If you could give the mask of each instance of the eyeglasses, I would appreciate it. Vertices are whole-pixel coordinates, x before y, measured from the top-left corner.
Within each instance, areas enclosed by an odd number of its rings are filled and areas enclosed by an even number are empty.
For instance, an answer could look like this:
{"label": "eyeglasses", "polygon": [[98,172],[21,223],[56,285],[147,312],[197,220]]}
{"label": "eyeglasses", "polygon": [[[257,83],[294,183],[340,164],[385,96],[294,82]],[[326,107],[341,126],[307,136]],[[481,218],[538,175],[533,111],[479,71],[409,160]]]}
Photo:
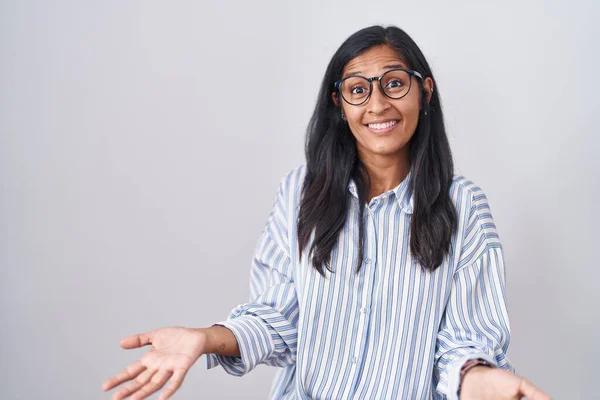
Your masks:
{"label": "eyeglasses", "polygon": [[381,92],[391,99],[399,99],[405,96],[409,93],[412,82],[412,76],[416,76],[423,81],[423,77],[419,72],[412,70],[406,70],[398,68],[387,71],[379,77],[366,78],[358,75],[349,76],[334,83],[335,87],[348,104],[357,106],[366,103],[371,95],[373,90],[372,81],[378,81]]}

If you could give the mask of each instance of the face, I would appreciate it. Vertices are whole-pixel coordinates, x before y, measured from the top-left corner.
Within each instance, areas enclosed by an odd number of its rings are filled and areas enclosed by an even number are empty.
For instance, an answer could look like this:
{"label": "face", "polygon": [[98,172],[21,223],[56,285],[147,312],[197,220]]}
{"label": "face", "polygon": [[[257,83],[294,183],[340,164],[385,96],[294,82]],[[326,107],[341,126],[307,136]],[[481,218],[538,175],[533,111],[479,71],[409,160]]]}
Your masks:
{"label": "face", "polygon": [[[409,93],[399,99],[391,99],[382,93],[377,81],[372,81],[372,94],[367,102],[357,106],[349,104],[334,92],[334,102],[338,105],[345,116],[350,129],[356,139],[359,155],[363,160],[375,157],[384,157],[388,158],[407,157],[408,153],[408,144],[416,129],[419,119],[421,94],[418,78],[413,75]],[[388,46],[377,46],[350,61],[343,70],[343,78],[355,74],[368,78],[378,76],[393,68],[411,69],[399,56],[397,51]],[[431,78],[426,78],[424,82],[427,93],[431,93],[432,83]]]}

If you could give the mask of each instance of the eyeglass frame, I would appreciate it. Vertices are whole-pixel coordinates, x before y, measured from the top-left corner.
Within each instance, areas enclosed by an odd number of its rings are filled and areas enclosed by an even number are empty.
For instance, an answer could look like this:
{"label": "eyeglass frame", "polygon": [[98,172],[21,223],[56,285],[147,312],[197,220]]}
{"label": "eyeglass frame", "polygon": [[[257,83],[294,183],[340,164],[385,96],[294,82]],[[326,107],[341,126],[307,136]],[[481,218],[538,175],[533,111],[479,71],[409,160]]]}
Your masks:
{"label": "eyeglass frame", "polygon": [[[391,99],[396,100],[400,99],[404,97],[409,93],[412,86],[412,77],[415,76],[423,81],[424,81],[422,74],[417,71],[413,70],[409,70],[401,68],[393,68],[376,77],[367,78],[363,76],[359,75],[351,75],[341,79],[335,82],[334,86],[337,91],[342,99],[347,103],[354,106],[359,106],[365,104],[370,98],[373,92],[373,81],[378,81],[381,92],[387,97]],[[386,92],[382,86],[381,80],[385,74],[394,71],[399,71],[397,70],[403,71],[409,74],[410,78],[409,88],[405,94],[397,98],[389,96]],[[365,79],[369,84],[369,93],[365,100],[360,103],[356,104],[351,103],[347,100],[343,96],[340,89],[341,85],[345,80],[358,77]]]}

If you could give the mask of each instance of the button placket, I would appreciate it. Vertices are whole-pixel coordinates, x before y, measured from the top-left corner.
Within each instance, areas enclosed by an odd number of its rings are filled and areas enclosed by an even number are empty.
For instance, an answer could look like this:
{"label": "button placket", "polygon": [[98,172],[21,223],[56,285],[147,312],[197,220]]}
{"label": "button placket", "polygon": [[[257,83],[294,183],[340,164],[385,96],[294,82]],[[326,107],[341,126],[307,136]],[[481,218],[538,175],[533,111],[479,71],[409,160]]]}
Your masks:
{"label": "button placket", "polygon": [[[361,295],[360,302],[357,306],[358,315],[357,336],[354,349],[354,355],[349,359],[353,367],[358,367],[359,354],[363,354],[367,345],[366,340],[369,324],[368,306],[372,295],[374,282],[375,264],[376,259],[372,258],[376,253],[376,235],[374,219],[375,219],[373,212],[368,206],[366,211],[367,218],[366,223],[367,225],[365,241],[365,256],[363,259],[362,266],[364,269],[363,291]],[[374,204],[378,204],[377,200]]]}

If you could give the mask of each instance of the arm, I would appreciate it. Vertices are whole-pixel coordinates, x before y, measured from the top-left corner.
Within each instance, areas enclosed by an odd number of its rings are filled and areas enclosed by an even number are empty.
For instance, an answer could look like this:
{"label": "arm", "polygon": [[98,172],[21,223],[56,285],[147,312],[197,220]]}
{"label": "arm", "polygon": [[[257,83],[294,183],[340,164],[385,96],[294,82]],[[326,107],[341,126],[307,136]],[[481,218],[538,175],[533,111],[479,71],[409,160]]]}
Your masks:
{"label": "arm", "polygon": [[510,330],[505,300],[503,257],[500,247],[489,250],[473,263],[456,272],[453,282],[450,297],[437,339],[436,358],[436,372],[438,380],[437,391],[451,399],[456,399],[460,381],[460,371],[465,362],[472,359],[483,359],[496,367],[510,371],[514,371],[506,355],[510,339]]}
{"label": "arm", "polygon": [[113,396],[115,400],[130,396],[148,396],[166,386],[159,399],[167,399],[179,389],[188,371],[201,355],[207,354],[208,368],[221,364],[227,372],[236,375],[243,375],[260,363],[282,366],[295,363],[297,334],[298,306],[290,259],[288,236],[288,199],[286,192],[290,181],[297,182],[300,175],[298,170],[288,175],[280,187],[273,207],[255,255],[251,273],[251,302],[235,307],[228,320],[208,328],[167,327],[140,334],[131,335],[121,340],[121,348],[130,349],[153,345],[150,349],[137,361],[106,381],[101,387],[106,391],[123,384]]}
{"label": "arm", "polygon": [[291,183],[297,178],[297,174],[291,173],[282,181],[275,199],[274,205],[256,250],[251,269],[250,302],[237,306],[230,314],[228,320],[217,323],[232,332],[240,350],[238,356],[211,354],[207,356],[207,366],[210,369],[220,364],[231,375],[242,376],[260,364],[279,366],[295,364],[297,334],[298,304],[293,276],[293,264],[290,259],[289,242],[288,194]]}
{"label": "arm", "polygon": [[471,359],[484,359],[492,365],[510,371],[514,370],[505,354],[510,341],[510,328],[506,304],[504,257],[502,248],[485,194],[478,187],[471,189],[471,200],[468,205],[470,212],[466,221],[462,247],[457,269],[454,274],[445,313],[438,332],[435,360],[435,372],[438,392],[452,399],[456,399],[460,381],[460,371],[465,362]]}
{"label": "arm", "polygon": [[[459,263],[454,275],[446,309],[438,334],[436,350],[436,370],[437,391],[448,399],[457,399],[459,395],[463,400],[504,399],[516,399],[525,396],[533,400],[550,400],[545,393],[523,378],[514,374],[514,369],[505,355],[510,341],[510,329],[506,303],[504,256],[486,196],[478,187],[473,187],[471,195],[470,211],[465,230]],[[494,368],[484,366],[466,367],[461,383],[461,370],[469,360],[482,359]]]}

